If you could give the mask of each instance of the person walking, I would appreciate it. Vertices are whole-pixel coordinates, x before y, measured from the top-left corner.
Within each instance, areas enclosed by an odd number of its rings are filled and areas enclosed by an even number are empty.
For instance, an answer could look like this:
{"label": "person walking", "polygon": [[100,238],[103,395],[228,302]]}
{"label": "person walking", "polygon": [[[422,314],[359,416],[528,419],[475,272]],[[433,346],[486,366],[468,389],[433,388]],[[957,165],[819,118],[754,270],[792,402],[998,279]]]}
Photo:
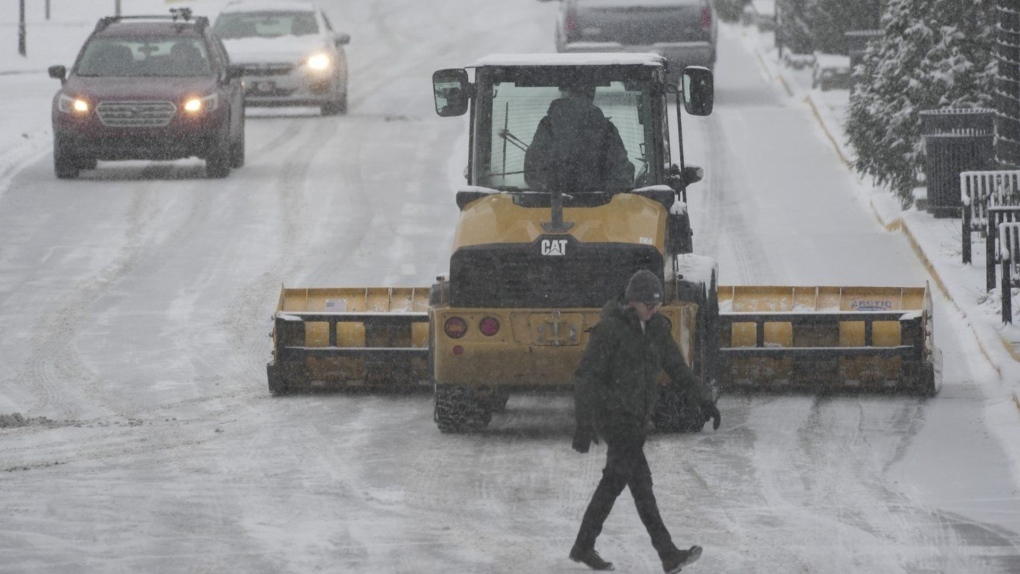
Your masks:
{"label": "person walking", "polygon": [[587,453],[592,442],[599,443],[599,437],[607,443],[607,456],[603,475],[586,510],[569,557],[596,570],[613,570],[613,564],[604,560],[595,550],[595,542],[617,498],[627,486],[631,491],[640,517],[662,562],[664,573],[674,574],[700,557],[702,550],[698,545],[682,551],[676,547],[659,513],[653,491],[650,468],[643,451],[646,433],[658,396],[658,375],[664,370],[676,385],[686,388],[688,395],[699,402],[705,423],[712,419],[714,430],[719,428],[721,417],[710,388],[702,383],[687,364],[670,331],[669,321],[656,313],[663,300],[663,286],[656,274],[641,269],[631,277],[623,296],[610,301],[602,309],[599,323],[593,328],[575,376],[576,428],[572,445],[579,453]]}

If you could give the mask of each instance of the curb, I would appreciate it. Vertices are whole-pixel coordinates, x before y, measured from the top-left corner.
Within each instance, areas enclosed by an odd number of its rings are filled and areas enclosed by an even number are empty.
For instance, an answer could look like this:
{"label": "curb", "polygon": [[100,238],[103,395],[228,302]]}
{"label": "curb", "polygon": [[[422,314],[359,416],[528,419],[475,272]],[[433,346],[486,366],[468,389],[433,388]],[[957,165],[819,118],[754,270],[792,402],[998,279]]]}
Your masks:
{"label": "curb", "polygon": [[[878,221],[888,232],[899,231],[906,237],[917,257],[924,266],[940,291],[959,313],[966,318],[966,313],[951,295],[947,286],[917,239],[908,221],[900,215],[889,217],[883,215],[882,210],[870,199],[867,204]],[[850,150],[840,143],[839,138],[842,134],[842,126],[832,126],[826,114],[820,110],[828,108],[826,102],[818,101],[816,93],[812,90],[806,93],[803,101],[808,107],[839,159],[849,170],[853,170]],[[786,93],[792,98],[798,95],[791,88],[796,80],[788,78],[783,67],[771,65],[757,45],[753,45],[754,54],[769,77],[779,82]],[[971,331],[981,353],[1000,379],[1004,381],[1004,365],[994,360],[987,346],[988,342],[975,327],[974,321],[970,321]],[[1000,333],[995,333],[994,338],[999,340],[1014,362],[1020,365],[1020,354],[1015,345]],[[1020,387],[1015,387],[1010,393],[1017,410],[1020,411]],[[748,39],[745,32],[743,38]]]}

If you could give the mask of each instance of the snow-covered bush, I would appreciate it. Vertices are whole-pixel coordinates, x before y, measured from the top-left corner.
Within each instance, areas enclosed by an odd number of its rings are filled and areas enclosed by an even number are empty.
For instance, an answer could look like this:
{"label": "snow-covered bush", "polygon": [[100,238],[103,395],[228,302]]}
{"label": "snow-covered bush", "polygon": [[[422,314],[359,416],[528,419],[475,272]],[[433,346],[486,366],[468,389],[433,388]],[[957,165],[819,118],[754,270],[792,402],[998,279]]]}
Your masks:
{"label": "snow-covered bush", "polygon": [[855,88],[851,91],[845,128],[850,143],[856,151],[855,169],[860,173],[874,176],[878,183],[891,189],[905,206],[909,205],[925,160],[920,111],[936,109],[991,107],[995,75],[994,43],[996,0],[889,0],[881,22],[882,36],[871,41],[862,62],[853,73]]}

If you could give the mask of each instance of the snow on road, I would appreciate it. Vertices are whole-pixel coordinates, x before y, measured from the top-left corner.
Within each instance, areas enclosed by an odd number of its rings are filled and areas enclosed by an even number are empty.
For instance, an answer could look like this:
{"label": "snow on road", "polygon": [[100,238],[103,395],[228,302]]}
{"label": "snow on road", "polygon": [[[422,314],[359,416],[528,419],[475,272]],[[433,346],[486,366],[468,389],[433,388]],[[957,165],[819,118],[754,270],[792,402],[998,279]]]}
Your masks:
{"label": "snow on road", "polygon": [[[435,430],[430,395],[327,394],[272,398],[266,387],[270,320],[280,285],[426,285],[445,268],[456,209],[450,196],[464,161],[464,122],[436,117],[428,90],[432,70],[466,64],[489,52],[551,51],[555,3],[508,0],[479,9],[469,0],[323,2],[336,27],[351,34],[351,112],[335,119],[295,110],[249,112],[247,165],[224,180],[206,180],[200,161],[104,163],[75,182],[54,179],[48,149],[49,99],[58,85],[43,72],[49,63],[67,63],[107,2],[52,0],[66,41],[47,45],[55,60],[0,58],[22,73],[0,75],[5,128],[0,139],[0,434],[0,572],[582,572],[565,557],[600,472],[605,448],[581,457],[568,446],[573,423],[570,397],[515,396],[484,432],[450,436]],[[1001,446],[1018,417],[959,310],[936,294],[938,342],[945,352],[946,384],[938,397],[723,396],[723,423],[718,432],[652,437],[647,450],[662,511],[678,544],[701,543],[706,553],[690,572],[1020,572],[1020,514],[1014,470],[1018,454]],[[732,28],[721,37],[716,113],[707,119],[684,117],[689,162],[706,167],[707,179],[690,191],[696,251],[718,257],[724,283],[923,285],[928,276],[901,234],[884,230],[859,200],[859,184],[839,161],[804,105],[778,91]],[[661,568],[626,495],[606,525],[598,550],[625,572],[657,572]],[[124,2],[125,10],[165,8],[158,0]],[[192,2],[201,11],[217,3]]]}

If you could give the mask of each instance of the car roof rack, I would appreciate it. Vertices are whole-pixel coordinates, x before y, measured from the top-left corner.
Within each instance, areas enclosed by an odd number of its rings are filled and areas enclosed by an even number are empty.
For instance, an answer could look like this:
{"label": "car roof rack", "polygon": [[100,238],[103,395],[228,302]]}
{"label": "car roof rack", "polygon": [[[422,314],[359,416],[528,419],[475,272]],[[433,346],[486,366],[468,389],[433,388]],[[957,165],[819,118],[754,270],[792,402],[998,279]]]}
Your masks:
{"label": "car roof rack", "polygon": [[150,15],[110,16],[102,17],[97,23],[95,32],[101,31],[107,28],[111,24],[128,20],[171,20],[176,23],[183,24],[193,23],[200,32],[209,26],[209,19],[205,16],[198,16],[192,17],[192,9],[186,8],[170,8],[170,15]]}

